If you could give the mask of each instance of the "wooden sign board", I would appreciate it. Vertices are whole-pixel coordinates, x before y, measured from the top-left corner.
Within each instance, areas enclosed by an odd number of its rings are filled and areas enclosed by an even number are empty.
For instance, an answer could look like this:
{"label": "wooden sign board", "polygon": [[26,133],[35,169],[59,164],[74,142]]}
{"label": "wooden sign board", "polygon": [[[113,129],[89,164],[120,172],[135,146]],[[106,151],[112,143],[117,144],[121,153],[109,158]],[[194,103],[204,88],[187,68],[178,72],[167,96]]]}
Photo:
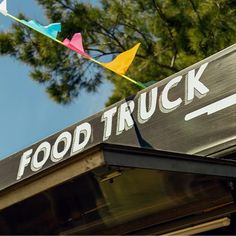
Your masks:
{"label": "wooden sign board", "polygon": [[236,44],[167,78],[141,91],[134,96],[119,102],[95,115],[41,141],[23,150],[0,162],[0,191],[64,161],[100,143],[106,143],[119,144],[189,154],[196,154],[204,156],[235,146],[236,140]]}

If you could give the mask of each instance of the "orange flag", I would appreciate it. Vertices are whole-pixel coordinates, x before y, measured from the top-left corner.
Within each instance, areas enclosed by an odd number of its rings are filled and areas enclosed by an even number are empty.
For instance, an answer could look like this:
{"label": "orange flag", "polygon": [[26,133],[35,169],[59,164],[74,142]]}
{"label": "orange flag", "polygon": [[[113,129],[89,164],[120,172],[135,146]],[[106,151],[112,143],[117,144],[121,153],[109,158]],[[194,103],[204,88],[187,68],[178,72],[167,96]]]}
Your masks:
{"label": "orange flag", "polygon": [[120,75],[124,75],[126,73],[134,59],[138,49],[140,45],[140,43],[139,43],[134,46],[134,47],[129,50],[122,53],[115,58],[112,62],[108,63],[101,63],[102,66]]}

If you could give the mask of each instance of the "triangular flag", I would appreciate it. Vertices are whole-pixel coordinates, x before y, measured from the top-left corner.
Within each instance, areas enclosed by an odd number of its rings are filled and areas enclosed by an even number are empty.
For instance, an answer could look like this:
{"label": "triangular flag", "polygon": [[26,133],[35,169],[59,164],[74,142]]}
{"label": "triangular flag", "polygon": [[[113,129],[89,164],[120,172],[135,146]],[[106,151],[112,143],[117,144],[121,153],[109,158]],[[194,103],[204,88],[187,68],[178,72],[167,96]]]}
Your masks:
{"label": "triangular flag", "polygon": [[3,0],[0,5],[0,11],[3,15],[7,16],[8,12],[7,11],[7,0]]}
{"label": "triangular flag", "polygon": [[44,29],[47,33],[48,34],[55,38],[57,38],[58,33],[61,32],[61,23],[55,23],[51,24],[47,26],[44,27]]}
{"label": "triangular flag", "polygon": [[81,33],[78,33],[74,34],[74,35],[71,40],[67,39],[64,40],[63,43],[65,46],[74,51],[82,55],[90,58],[90,57],[85,51],[83,47],[82,37]]}
{"label": "triangular flag", "polygon": [[140,43],[139,43],[134,46],[134,47],[129,50],[122,53],[117,56],[112,62],[108,63],[101,63],[101,65],[108,69],[109,69],[116,73],[120,75],[124,75],[126,73],[134,59],[138,49],[140,45]]}
{"label": "triangular flag", "polygon": [[53,38],[51,39],[56,39],[57,36],[60,31],[61,33],[61,24],[59,23],[54,23],[47,26],[43,26],[37,22],[33,20],[29,21],[21,20],[22,23],[26,25],[47,36],[48,37]]}

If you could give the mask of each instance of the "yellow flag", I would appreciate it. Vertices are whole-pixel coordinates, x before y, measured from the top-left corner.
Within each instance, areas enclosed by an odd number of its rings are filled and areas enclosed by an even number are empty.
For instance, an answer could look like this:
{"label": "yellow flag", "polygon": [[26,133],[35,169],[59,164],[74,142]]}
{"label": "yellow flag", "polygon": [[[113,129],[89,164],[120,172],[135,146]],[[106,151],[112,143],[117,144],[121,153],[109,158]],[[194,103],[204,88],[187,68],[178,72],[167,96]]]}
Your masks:
{"label": "yellow flag", "polygon": [[139,43],[134,46],[134,47],[129,50],[122,53],[117,56],[112,62],[108,63],[101,63],[101,65],[108,69],[109,69],[114,72],[120,75],[124,75],[130,66],[134,59],[138,49],[140,45],[140,43]]}

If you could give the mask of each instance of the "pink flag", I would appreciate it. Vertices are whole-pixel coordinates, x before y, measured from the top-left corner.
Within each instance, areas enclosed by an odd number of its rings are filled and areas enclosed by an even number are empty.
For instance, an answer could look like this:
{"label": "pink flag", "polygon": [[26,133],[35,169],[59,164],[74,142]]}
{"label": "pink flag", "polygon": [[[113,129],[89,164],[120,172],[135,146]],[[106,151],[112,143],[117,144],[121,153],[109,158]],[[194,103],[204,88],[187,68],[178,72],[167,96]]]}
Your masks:
{"label": "pink flag", "polygon": [[78,33],[74,34],[74,35],[71,40],[67,39],[66,38],[63,42],[64,45],[70,49],[71,49],[76,52],[86,57],[90,58],[90,57],[84,50],[82,41],[82,37],[81,33]]}

